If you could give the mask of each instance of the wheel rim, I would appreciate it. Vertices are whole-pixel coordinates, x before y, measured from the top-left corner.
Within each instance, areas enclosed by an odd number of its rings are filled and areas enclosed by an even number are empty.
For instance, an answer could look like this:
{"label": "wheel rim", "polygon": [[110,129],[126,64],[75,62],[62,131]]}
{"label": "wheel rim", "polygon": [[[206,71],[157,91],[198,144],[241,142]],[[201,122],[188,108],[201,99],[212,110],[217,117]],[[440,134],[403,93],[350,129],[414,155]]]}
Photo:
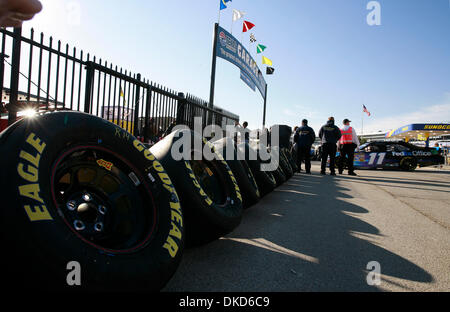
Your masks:
{"label": "wheel rim", "polygon": [[156,208],[152,194],[144,179],[140,177],[134,167],[120,156],[109,150],[94,146],[75,147],[62,154],[53,166],[51,183],[53,199],[60,215],[68,227],[82,240],[98,249],[114,253],[123,253],[130,252],[140,249],[150,241],[156,225]]}

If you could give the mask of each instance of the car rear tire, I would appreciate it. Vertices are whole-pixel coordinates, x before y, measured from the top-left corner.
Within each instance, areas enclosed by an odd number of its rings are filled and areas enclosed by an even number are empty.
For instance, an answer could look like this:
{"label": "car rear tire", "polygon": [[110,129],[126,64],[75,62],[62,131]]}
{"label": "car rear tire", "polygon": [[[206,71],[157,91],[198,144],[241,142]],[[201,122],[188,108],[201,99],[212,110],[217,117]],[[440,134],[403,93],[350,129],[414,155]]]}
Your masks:
{"label": "car rear tire", "polygon": [[417,161],[415,158],[411,157],[406,157],[400,160],[400,168],[405,171],[414,171],[417,167]]}

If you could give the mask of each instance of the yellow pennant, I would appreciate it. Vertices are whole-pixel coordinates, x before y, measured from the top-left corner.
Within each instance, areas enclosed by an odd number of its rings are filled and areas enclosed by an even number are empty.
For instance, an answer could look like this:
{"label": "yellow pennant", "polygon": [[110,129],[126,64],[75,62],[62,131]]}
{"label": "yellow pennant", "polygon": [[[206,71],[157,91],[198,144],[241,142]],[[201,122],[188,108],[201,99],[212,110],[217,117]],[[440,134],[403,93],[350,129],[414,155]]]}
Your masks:
{"label": "yellow pennant", "polygon": [[273,64],[271,60],[263,56],[262,59],[262,63],[264,64],[268,64],[266,65],[272,66]]}

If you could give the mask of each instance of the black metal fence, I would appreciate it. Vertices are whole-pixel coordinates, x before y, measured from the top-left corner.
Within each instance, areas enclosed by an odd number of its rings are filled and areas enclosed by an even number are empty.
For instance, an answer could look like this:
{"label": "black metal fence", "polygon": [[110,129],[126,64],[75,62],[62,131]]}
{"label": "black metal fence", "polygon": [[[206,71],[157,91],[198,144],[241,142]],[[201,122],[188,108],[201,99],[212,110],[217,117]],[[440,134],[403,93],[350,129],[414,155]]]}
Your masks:
{"label": "black metal fence", "polygon": [[147,142],[156,141],[169,129],[176,124],[184,124],[193,129],[195,117],[201,117],[206,127],[208,114],[213,114],[213,123],[222,126],[232,124],[239,120],[239,116],[224,111],[219,108],[212,110],[207,107],[208,103],[192,95],[181,93],[152,82],[138,74],[125,70],[81,50],[64,45],[59,41],[55,42],[51,36],[46,41],[43,33],[36,37],[33,28],[28,37],[23,36],[21,29],[17,28],[12,31],[0,28],[0,93],[2,97],[1,115],[4,121],[7,116],[10,124],[25,110],[32,108],[41,112],[65,110],[81,111],[104,118],[120,126],[136,136],[140,136]]}

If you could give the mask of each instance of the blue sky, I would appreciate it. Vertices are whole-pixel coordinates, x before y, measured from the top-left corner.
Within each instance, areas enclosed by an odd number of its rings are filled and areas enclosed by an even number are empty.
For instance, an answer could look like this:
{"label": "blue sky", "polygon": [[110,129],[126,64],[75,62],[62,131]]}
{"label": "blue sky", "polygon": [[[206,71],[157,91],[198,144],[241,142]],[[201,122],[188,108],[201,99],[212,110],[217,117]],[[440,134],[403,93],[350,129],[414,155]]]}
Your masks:
{"label": "blue sky", "polygon": [[[221,26],[230,31],[232,8],[247,12],[246,19],[257,25],[252,31],[260,43],[268,47],[264,55],[274,61],[275,75],[267,77],[268,87],[267,125],[278,124],[297,125],[306,117],[317,131],[330,115],[339,121],[350,118],[357,130],[361,133],[362,103],[371,111],[372,117],[364,117],[364,132],[384,131],[413,122],[450,122],[450,0],[381,0],[381,26],[369,26],[366,22],[368,0],[234,0],[221,15]],[[44,11],[24,27],[31,27],[107,60],[181,92],[188,92],[207,100],[209,96],[213,23],[217,22],[219,0],[120,1],[116,0],[42,0]],[[217,69],[216,104],[241,116],[241,120],[247,120],[252,128],[262,127],[263,100],[258,92],[253,92],[239,79],[239,69],[219,58]],[[242,27],[242,22],[235,24],[233,33],[240,39]],[[247,34],[244,45],[249,46]],[[257,61],[262,69],[259,55]]]}

